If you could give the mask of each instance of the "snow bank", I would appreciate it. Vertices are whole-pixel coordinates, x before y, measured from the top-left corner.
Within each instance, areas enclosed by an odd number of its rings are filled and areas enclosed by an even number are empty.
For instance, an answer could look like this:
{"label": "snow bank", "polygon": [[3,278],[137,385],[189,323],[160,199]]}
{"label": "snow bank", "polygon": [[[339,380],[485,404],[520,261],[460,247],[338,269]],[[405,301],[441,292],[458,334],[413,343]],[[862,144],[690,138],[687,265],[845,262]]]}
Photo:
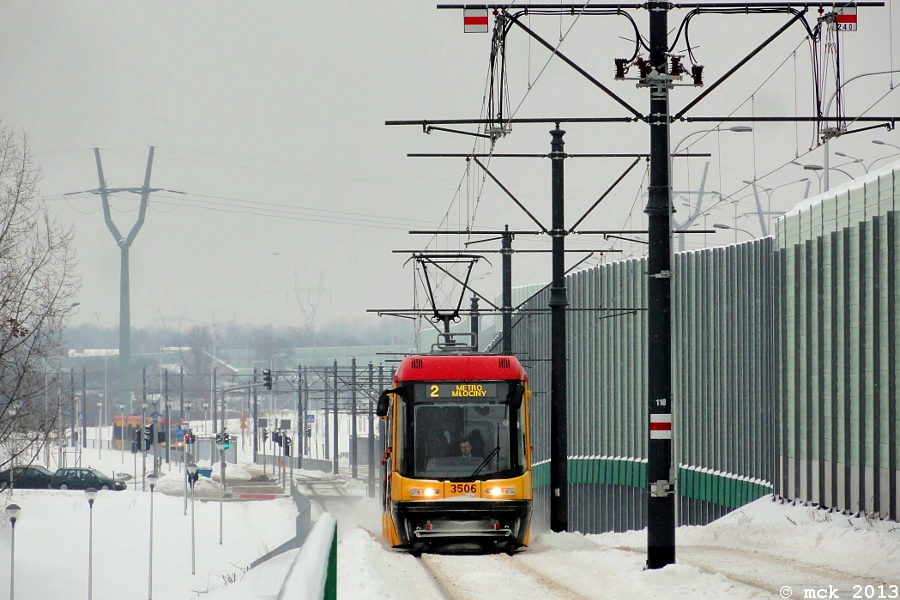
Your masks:
{"label": "snow bank", "polygon": [[[856,576],[880,578],[892,582],[900,581],[900,525],[891,521],[878,521],[844,516],[815,508],[782,504],[766,496],[747,505],[706,526],[680,526],[676,532],[676,545],[688,547],[709,546],[766,554],[820,566]],[[587,539],[602,546],[646,549],[646,530],[625,532],[587,535]],[[550,543],[555,543],[570,534],[550,534],[542,537]]]}
{"label": "snow bank", "polygon": [[[240,464],[226,463],[225,475],[226,479],[226,485],[232,481],[248,481],[253,478],[253,474]],[[220,481],[220,473],[219,468],[213,468],[212,479],[216,481]]]}
{"label": "snow bank", "polygon": [[[172,496],[182,496],[184,492],[184,474],[172,473],[164,476],[158,479],[155,490],[160,493]],[[198,495],[211,494],[218,494],[220,485],[214,481],[208,478],[200,477],[194,486],[194,493]],[[190,494],[190,488],[188,488],[188,494]]]}

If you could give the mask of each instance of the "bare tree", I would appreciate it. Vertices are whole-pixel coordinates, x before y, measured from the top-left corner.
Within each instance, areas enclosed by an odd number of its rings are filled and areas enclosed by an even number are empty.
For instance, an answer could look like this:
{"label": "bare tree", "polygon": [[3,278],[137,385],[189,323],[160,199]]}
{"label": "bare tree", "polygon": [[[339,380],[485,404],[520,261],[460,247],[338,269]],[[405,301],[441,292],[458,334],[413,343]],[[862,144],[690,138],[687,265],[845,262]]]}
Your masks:
{"label": "bare tree", "polygon": [[60,225],[37,198],[38,168],[34,163],[25,137],[20,139],[0,122],[0,469],[12,463],[30,462],[56,425],[61,402],[59,394],[50,394],[48,389],[58,389],[49,374],[61,350],[62,334],[68,317],[73,310],[72,301],[79,284],[74,273],[75,262],[71,245],[73,232]]}

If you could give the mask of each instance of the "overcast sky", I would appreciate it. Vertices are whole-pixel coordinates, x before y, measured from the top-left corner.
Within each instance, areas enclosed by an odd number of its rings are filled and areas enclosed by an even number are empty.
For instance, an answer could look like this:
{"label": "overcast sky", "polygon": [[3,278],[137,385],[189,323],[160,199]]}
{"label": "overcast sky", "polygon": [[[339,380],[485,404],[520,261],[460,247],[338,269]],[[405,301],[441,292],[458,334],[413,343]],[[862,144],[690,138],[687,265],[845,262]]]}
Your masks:
{"label": "overcast sky", "polygon": [[[0,121],[27,137],[43,173],[41,192],[54,215],[74,227],[82,288],[76,322],[118,323],[119,251],[104,223],[99,196],[64,194],[98,187],[93,147],[100,147],[107,184],[117,187],[141,185],[150,144],[156,146],[151,185],[169,190],[152,196],[146,220],[131,250],[132,325],[191,322],[302,324],[304,317],[291,289],[325,287],[318,322],[364,317],[367,308],[412,306],[414,272],[394,250],[422,248],[428,238],[406,235],[407,229],[474,226],[535,228],[500,190],[459,159],[406,158],[406,152],[468,152],[475,138],[436,132],[427,136],[417,127],[384,127],[386,119],[478,118],[482,111],[491,35],[463,34],[459,11],[437,11],[433,2],[402,0],[387,2],[92,2],[0,2]],[[740,200],[713,207],[704,224],[732,223],[758,237],[760,228],[744,179],[772,188],[809,176],[816,194],[818,176],[788,162],[822,163],[822,149],[808,153],[815,136],[811,125],[757,124],[752,132],[689,137],[692,152],[711,152],[712,158],[675,161],[675,189],[697,189],[708,161],[706,187]],[[803,28],[794,26],[691,112],[695,115],[810,115],[813,111],[810,54]],[[507,49],[510,102],[519,117],[626,116],[624,110],[563,64],[518,31],[511,32]],[[533,17],[525,21],[563,51],[641,111],[647,108],[647,91],[613,79],[613,58],[631,55],[633,32],[624,17]],[[689,40],[710,84],[787,20],[784,16],[701,16],[693,21]],[[900,20],[900,9],[860,8],[859,31],[842,35],[844,81],[862,73],[900,68]],[[492,159],[491,170],[548,226],[550,166],[546,159]],[[628,166],[629,160],[567,160],[567,222],[572,223]],[[564,124],[568,152],[647,152],[649,135],[644,124],[594,125]],[[585,223],[588,229],[641,228],[645,167],[641,163]],[[846,114],[900,115],[900,94],[890,92],[891,76],[875,76],[846,86]],[[874,138],[900,146],[898,134],[881,129],[840,138],[831,149],[872,161],[896,150],[871,143]],[[519,125],[495,146],[497,152],[548,152],[549,125]],[[519,254],[514,261],[515,286],[549,279],[549,256]],[[488,297],[499,295],[499,255],[476,266],[477,286]],[[113,200],[113,218],[124,233],[135,220],[138,198],[124,195]],[[798,182],[772,192],[772,210],[787,210],[803,197],[806,185]],[[730,232],[689,238],[688,248],[733,242]],[[715,124],[673,124],[672,147],[686,136]],[[676,110],[699,93],[692,87],[677,87],[672,94]],[[609,248],[610,240],[571,238],[570,248]],[[548,240],[516,239],[516,247],[549,248]],[[618,242],[623,256],[640,255],[644,247]],[[646,34],[647,13],[637,10],[636,21]],[[839,168],[857,176],[864,170],[853,163]],[[847,180],[843,173],[832,173],[833,186]],[[316,293],[301,292],[306,309]],[[671,14],[670,27],[680,24],[681,13]],[[438,247],[458,247],[454,237]]]}

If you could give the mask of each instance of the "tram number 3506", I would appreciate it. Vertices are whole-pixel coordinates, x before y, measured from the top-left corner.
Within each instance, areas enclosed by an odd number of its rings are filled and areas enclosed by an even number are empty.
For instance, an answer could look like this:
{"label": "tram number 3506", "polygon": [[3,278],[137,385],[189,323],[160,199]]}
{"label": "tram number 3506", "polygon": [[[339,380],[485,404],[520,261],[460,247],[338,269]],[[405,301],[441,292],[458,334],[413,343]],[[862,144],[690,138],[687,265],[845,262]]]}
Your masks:
{"label": "tram number 3506", "polygon": [[450,484],[450,493],[474,493],[478,490],[476,484]]}

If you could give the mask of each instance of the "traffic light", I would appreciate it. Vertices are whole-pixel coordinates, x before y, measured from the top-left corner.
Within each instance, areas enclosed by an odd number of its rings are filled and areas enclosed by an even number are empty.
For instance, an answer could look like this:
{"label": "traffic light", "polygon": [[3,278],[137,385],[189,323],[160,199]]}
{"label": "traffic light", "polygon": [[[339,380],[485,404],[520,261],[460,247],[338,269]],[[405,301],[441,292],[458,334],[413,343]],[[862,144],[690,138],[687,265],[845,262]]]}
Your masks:
{"label": "traffic light", "polygon": [[264,427],[262,430],[262,438],[264,443],[267,441],[268,437],[268,433],[266,429]]}
{"label": "traffic light", "polygon": [[224,443],[222,433],[217,432],[215,435],[215,443],[218,445]]}
{"label": "traffic light", "polygon": [[284,436],[283,443],[284,455],[290,457],[291,455],[292,438],[288,436]]}
{"label": "traffic light", "polygon": [[276,430],[277,431],[273,431],[272,435],[273,443],[280,445],[282,444],[283,435],[280,431]]}
{"label": "traffic light", "polygon": [[143,450],[147,450],[150,448],[153,437],[153,425],[145,425],[143,431],[143,444],[141,448]]}
{"label": "traffic light", "polygon": [[133,431],[132,449],[131,447],[132,453],[136,453],[142,449],[142,433],[140,429],[136,428]]}
{"label": "traffic light", "polygon": [[184,434],[184,444],[187,445],[191,444],[191,434],[192,433],[188,432]]}
{"label": "traffic light", "polygon": [[226,450],[230,448],[231,437],[228,433],[224,433],[224,447]]}
{"label": "traffic light", "polygon": [[307,425],[306,430],[306,437],[309,438],[312,436],[312,425]]}
{"label": "traffic light", "polygon": [[272,374],[271,370],[266,369],[262,371],[263,377],[263,381],[264,387],[268,390],[272,390],[273,385]]}

